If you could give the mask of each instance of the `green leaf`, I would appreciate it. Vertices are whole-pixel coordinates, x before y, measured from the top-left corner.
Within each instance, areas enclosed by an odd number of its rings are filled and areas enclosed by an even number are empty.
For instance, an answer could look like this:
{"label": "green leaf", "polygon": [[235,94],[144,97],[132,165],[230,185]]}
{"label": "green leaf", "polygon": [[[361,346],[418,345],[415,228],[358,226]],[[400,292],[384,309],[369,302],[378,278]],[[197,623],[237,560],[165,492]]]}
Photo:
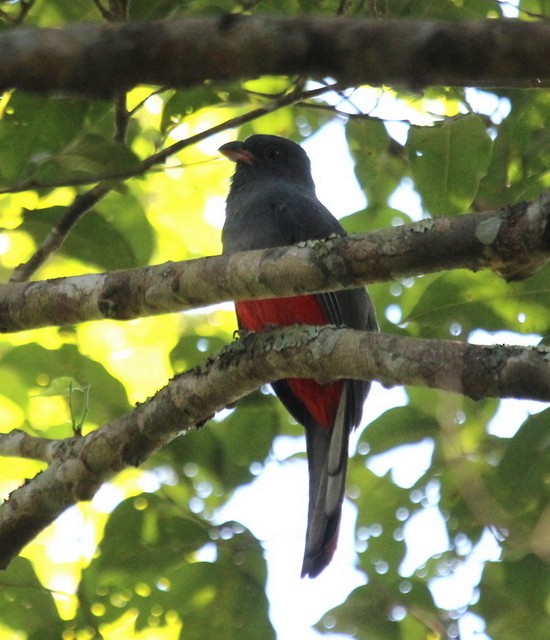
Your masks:
{"label": "green leaf", "polygon": [[434,417],[412,407],[406,406],[391,409],[385,412],[378,418],[369,424],[361,436],[361,441],[369,444],[369,455],[374,455],[385,452],[402,445],[415,443],[427,438],[437,438],[440,433],[440,426]]}
{"label": "green leaf", "polygon": [[[123,255],[118,257],[127,261],[128,267],[148,265],[155,248],[155,232],[145,213],[144,208],[138,197],[134,195],[129,188],[123,192],[112,191],[94,208],[111,227],[114,231],[114,235],[125,244]],[[105,249],[102,249],[102,254],[107,248],[111,255],[109,259],[115,258],[112,254],[118,250],[107,241]]]}
{"label": "green leaf", "polygon": [[[389,583],[384,577],[373,575],[366,585],[358,587],[350,594],[345,602],[328,612],[316,626],[319,631],[327,631],[347,634],[353,629],[353,637],[362,640],[424,640],[431,637],[430,632],[438,628],[443,630],[442,613],[435,605],[429,589],[418,579],[403,579],[398,576]],[[401,607],[405,617],[398,622],[391,619],[396,607]]]}
{"label": "green leaf", "polygon": [[65,147],[80,133],[89,105],[83,100],[71,100],[51,97],[47,100],[38,95],[15,92],[10,99],[0,123],[0,184],[7,186],[34,175],[38,167],[48,161]]}
{"label": "green leaf", "polygon": [[35,24],[39,26],[48,27],[58,26],[65,23],[100,21],[100,17],[99,13],[95,7],[86,0],[48,0],[48,2],[40,5],[39,10],[31,11],[24,23]]}
{"label": "green leaf", "polygon": [[480,117],[473,115],[446,120],[443,124],[430,127],[411,127],[407,144],[414,180],[423,200],[424,206],[434,215],[448,215],[467,211],[475,197],[481,180],[487,172],[491,156],[492,143]]}
{"label": "green leaf", "polygon": [[404,309],[406,320],[416,324],[421,335],[446,338],[450,335],[464,335],[477,328],[492,331],[506,330],[521,333],[546,333],[550,328],[550,288],[548,284],[549,267],[544,267],[533,277],[523,282],[507,283],[504,279],[489,271],[485,271],[474,273],[463,270],[449,272],[435,278],[426,288],[411,310]]}
{"label": "green leaf", "polygon": [[350,119],[346,126],[346,137],[348,141],[350,152],[355,161],[355,174],[367,197],[370,209],[374,211],[386,207],[388,199],[398,186],[407,173],[409,168],[406,156],[403,150],[389,135],[382,121],[374,119]]}
{"label": "green leaf", "polygon": [[401,636],[398,623],[389,619],[390,613],[393,606],[390,593],[386,587],[371,583],[367,585],[359,587],[351,593],[343,604],[329,611],[315,627],[320,631],[326,631],[349,634],[350,628],[354,630],[353,636],[359,640],[401,640]]}
{"label": "green leaf", "polygon": [[37,164],[36,169],[31,174],[31,178],[38,184],[50,184],[69,183],[73,180],[87,178],[94,180],[107,175],[115,178],[120,174],[137,170],[139,163],[137,156],[124,144],[93,134],[86,133],[59,152]]}
{"label": "green leaf", "polygon": [[522,281],[509,283],[510,295],[502,307],[506,312],[506,317],[512,328],[525,333],[546,333],[550,331],[550,264],[537,271],[535,275]]}
{"label": "green leaf", "polygon": [[340,219],[341,224],[349,234],[366,232],[370,230],[375,230],[397,225],[398,224],[407,224],[411,222],[410,216],[397,209],[383,206],[375,210],[368,208],[346,216]]}
{"label": "green leaf", "polygon": [[[153,578],[174,565],[183,562],[188,555],[210,542],[208,527],[187,516],[183,508],[177,507],[153,494],[149,494],[123,501],[111,515],[107,524],[103,540],[99,547],[100,555],[96,561],[94,569],[100,575],[109,579],[117,575],[130,575],[135,574],[143,579],[147,577]],[[132,540],[135,544],[127,545],[126,540]]]}
{"label": "green leaf", "polygon": [[508,328],[502,317],[502,313],[510,301],[510,291],[506,282],[495,274],[488,272],[474,273],[458,270],[438,276],[424,291],[420,298],[405,319],[418,325],[420,335],[448,338],[455,333],[452,329],[453,324],[458,326],[463,334],[476,328],[481,327],[489,331]]}
{"label": "green leaf", "polygon": [[[138,610],[136,629],[144,628],[150,624],[150,611],[155,608],[158,623],[163,626],[167,612],[176,612],[182,620],[186,635],[197,640],[219,637],[236,639],[274,638],[274,633],[269,621],[265,593],[265,565],[259,544],[241,525],[227,523],[219,528],[223,536],[210,534],[215,528],[188,514],[186,507],[175,505],[150,494],[122,502],[111,516],[97,557],[84,572],[80,589],[83,603],[97,603],[105,608],[98,622],[109,622],[117,619],[126,611]],[[195,561],[194,553],[208,544],[214,549],[215,559],[211,563]]]}
{"label": "green leaf", "polygon": [[[82,217],[71,231],[60,249],[60,253],[105,270],[131,268],[139,265],[132,244],[116,225],[109,222],[100,214],[93,211]],[[50,207],[52,208],[23,212],[23,222],[18,229],[27,232],[39,246],[59,221],[65,211],[65,207]],[[142,217],[140,227],[145,230],[144,237],[146,243],[148,238],[151,244],[150,227]]]}
{"label": "green leaf", "polygon": [[3,395],[16,404],[25,412],[28,408],[28,404],[29,400],[28,391],[24,378],[20,375],[20,371],[14,367],[2,364],[0,367],[0,387]]}
{"label": "green leaf", "polygon": [[536,524],[547,504],[549,496],[547,479],[550,462],[550,409],[529,417],[522,425],[514,437],[510,439],[504,454],[498,465],[494,488],[498,491],[499,497],[509,511],[519,516],[523,515],[528,517],[531,525]]}
{"label": "green leaf", "polygon": [[175,462],[183,460],[199,465],[206,478],[222,487],[226,495],[237,486],[251,481],[254,477],[250,467],[254,462],[263,464],[270,451],[274,437],[279,433],[287,418],[275,397],[257,392],[239,401],[237,408],[220,423],[211,422],[199,433],[176,439],[160,455],[167,455]]}
{"label": "green leaf", "polygon": [[511,109],[510,113],[498,128],[494,146],[493,156],[486,176],[481,183],[480,196],[487,208],[494,208],[516,203],[523,199],[536,197],[549,186],[548,169],[548,158],[549,152],[547,131],[550,126],[549,97],[546,93],[533,90],[508,90],[502,92],[509,102]]}
{"label": "green leaf", "polygon": [[170,353],[170,362],[175,371],[181,371],[186,370],[203,363],[206,358],[223,348],[227,343],[227,339],[215,336],[207,337],[189,332],[180,337],[178,344],[174,347]]}
{"label": "green leaf", "polygon": [[472,611],[483,617],[487,624],[487,632],[492,637],[501,640],[516,640],[521,637],[530,638],[545,638],[550,636],[550,618],[547,605],[550,588],[550,578],[546,562],[530,554],[518,560],[505,559],[498,563],[492,562],[485,565],[479,588],[479,601],[471,607]]}
{"label": "green leaf", "polygon": [[44,381],[44,386],[48,385],[53,379],[65,376],[69,376],[76,380],[82,385],[90,384],[90,411],[88,415],[90,421],[97,425],[102,425],[128,411],[129,405],[125,390],[121,383],[109,374],[101,364],[81,355],[75,345],[66,345],[56,350],[46,349],[36,344],[30,344],[16,347],[7,352],[1,360],[2,367],[12,367],[31,389],[36,388],[38,380]]}
{"label": "green leaf", "polygon": [[234,103],[247,103],[250,99],[239,83],[229,83],[223,84],[206,82],[194,88],[183,91],[176,91],[165,103],[161,124],[161,131],[165,132],[175,125],[179,124],[183,117],[206,107],[211,108],[216,105]]}
{"label": "green leaf", "polygon": [[395,575],[404,557],[406,549],[402,537],[394,535],[396,531],[402,529],[404,523],[396,517],[400,509],[404,508],[412,512],[414,505],[410,503],[409,491],[395,485],[389,475],[380,477],[361,464],[361,459],[356,456],[350,463],[348,486],[354,489],[354,503],[358,509],[357,527],[364,530],[366,549],[359,554],[361,566],[369,575],[378,571],[381,563],[385,563],[389,577]]}
{"label": "green leaf", "polygon": [[247,530],[218,545],[219,553],[217,562],[189,564],[181,569],[180,578],[174,572],[172,581],[175,586],[171,595],[170,604],[179,614],[182,619],[186,635],[195,640],[210,640],[214,637],[230,640],[256,640],[260,638],[270,640],[276,636],[268,616],[268,603],[265,593],[265,564],[259,543]]}
{"label": "green leaf", "polygon": [[12,561],[7,569],[0,573],[0,621],[14,630],[26,633],[28,638],[35,640],[58,640],[63,636],[64,626],[58,615],[56,607],[51,592],[44,588],[38,580],[31,564],[27,559],[17,557]]}

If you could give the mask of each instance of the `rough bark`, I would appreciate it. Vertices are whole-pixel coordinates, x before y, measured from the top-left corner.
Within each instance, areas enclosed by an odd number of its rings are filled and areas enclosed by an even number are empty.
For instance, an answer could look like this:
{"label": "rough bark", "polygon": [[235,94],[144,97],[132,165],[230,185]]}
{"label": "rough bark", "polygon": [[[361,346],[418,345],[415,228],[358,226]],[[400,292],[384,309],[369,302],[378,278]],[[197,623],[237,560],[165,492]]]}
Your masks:
{"label": "rough bark", "polygon": [[0,332],[10,332],[50,325],[60,325],[105,318],[124,319],[178,311],[229,300],[240,300],[252,297],[276,297],[300,293],[325,291],[456,268],[491,269],[510,279],[520,279],[531,275],[550,258],[550,190],[531,203],[520,203],[506,210],[424,220],[420,222],[370,233],[309,243],[299,246],[212,257],[190,261],[96,275],[87,275],[27,283],[0,284]]}
{"label": "rough bark", "polygon": [[370,84],[418,88],[426,85],[495,86],[542,86],[550,81],[550,25],[544,22],[537,23],[504,19],[473,22],[400,21],[311,17],[290,18],[228,15],[217,17],[143,23],[70,25],[59,29],[12,28],[0,34],[0,90],[19,88],[44,92],[67,92],[106,97],[141,83],[178,87],[192,86],[205,80],[235,80],[267,74],[293,75],[301,73],[320,78],[331,77],[347,85]]}

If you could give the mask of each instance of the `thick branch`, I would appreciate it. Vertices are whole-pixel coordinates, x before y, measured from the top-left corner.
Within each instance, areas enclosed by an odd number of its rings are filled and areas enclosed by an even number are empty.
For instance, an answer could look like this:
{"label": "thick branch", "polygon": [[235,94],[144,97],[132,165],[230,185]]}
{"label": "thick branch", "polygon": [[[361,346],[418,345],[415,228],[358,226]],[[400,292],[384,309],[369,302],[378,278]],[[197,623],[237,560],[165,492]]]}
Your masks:
{"label": "thick branch", "polygon": [[0,286],[0,332],[10,332],[50,325],[60,325],[105,318],[122,319],[179,311],[222,301],[274,297],[340,289],[352,286],[456,268],[492,269],[510,280],[528,277],[550,258],[550,190],[530,204],[521,203],[507,210],[433,219],[367,234],[338,238],[298,246],[214,257],[105,274],[81,276],[28,283],[13,283]]}
{"label": "thick branch", "polygon": [[448,22],[361,20],[312,17],[291,18],[227,16],[145,23],[71,25],[60,29],[9,29],[0,34],[0,91],[14,87],[45,92],[60,91],[107,97],[141,83],[178,87],[190,86],[203,81],[250,78],[265,74],[306,74],[318,77],[332,77],[346,84],[386,84],[417,87],[430,84],[501,86],[505,85],[537,86],[550,80],[550,24],[507,20],[491,20],[476,22]]}
{"label": "thick branch", "polygon": [[[326,327],[296,327],[249,335],[225,348],[216,358],[211,358],[203,365],[174,379],[153,397],[113,423],[84,437],[74,438],[56,443],[56,460],[44,472],[12,493],[9,499],[0,509],[0,567],[4,568],[23,547],[68,507],[80,500],[90,499],[102,483],[127,466],[139,464],[160,447],[224,407],[268,382],[285,377],[312,377],[324,382],[337,378],[376,379],[387,385],[402,384],[427,386],[460,393],[473,397],[518,397],[550,401],[550,362],[548,350],[505,346],[480,346],[459,342],[415,339]],[[17,434],[0,436],[0,453],[7,455],[35,455],[27,440],[19,437],[20,449],[15,446]],[[37,448],[39,458],[51,446],[46,444]]]}

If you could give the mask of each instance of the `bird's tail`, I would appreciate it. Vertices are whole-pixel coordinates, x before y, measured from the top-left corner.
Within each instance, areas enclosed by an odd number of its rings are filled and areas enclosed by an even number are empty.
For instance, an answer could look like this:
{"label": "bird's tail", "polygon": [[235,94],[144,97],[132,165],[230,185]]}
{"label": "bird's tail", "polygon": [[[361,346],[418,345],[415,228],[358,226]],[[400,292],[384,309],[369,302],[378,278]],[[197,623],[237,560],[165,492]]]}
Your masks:
{"label": "bird's tail", "polygon": [[309,472],[309,497],[308,518],[302,576],[316,577],[331,561],[337,544],[344,493],[348,454],[349,428],[349,419],[346,415],[346,394],[344,390],[333,428],[329,429],[316,425],[306,429],[306,441]]}

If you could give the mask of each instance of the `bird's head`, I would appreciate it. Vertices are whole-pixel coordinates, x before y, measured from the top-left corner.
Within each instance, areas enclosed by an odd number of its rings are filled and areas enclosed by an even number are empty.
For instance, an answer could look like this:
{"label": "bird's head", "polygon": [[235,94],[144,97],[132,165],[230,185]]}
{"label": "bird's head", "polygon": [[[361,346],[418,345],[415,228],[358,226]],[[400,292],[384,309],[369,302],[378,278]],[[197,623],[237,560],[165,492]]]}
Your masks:
{"label": "bird's head", "polygon": [[276,180],[281,180],[293,183],[314,192],[315,188],[311,174],[311,168],[309,158],[303,149],[297,144],[287,139],[271,135],[253,135],[243,142],[236,141],[225,144],[218,150],[225,156],[236,163],[236,168],[233,180],[233,186],[238,187],[253,179]]}

